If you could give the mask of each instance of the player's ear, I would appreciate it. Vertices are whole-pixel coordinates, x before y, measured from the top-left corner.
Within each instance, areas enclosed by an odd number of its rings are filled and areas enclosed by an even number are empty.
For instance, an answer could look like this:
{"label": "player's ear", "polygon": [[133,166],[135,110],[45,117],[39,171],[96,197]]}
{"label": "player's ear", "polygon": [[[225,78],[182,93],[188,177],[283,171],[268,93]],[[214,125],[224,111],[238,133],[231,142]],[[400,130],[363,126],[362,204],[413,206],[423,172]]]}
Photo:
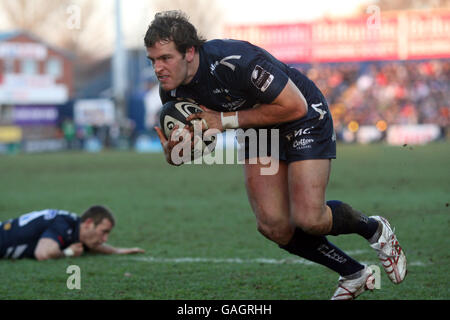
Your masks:
{"label": "player's ear", "polygon": [[91,218],[87,218],[84,222],[84,224],[88,227],[94,226],[94,220]]}
{"label": "player's ear", "polygon": [[191,62],[193,61],[195,54],[195,47],[193,46],[186,49],[185,57],[186,61]]}

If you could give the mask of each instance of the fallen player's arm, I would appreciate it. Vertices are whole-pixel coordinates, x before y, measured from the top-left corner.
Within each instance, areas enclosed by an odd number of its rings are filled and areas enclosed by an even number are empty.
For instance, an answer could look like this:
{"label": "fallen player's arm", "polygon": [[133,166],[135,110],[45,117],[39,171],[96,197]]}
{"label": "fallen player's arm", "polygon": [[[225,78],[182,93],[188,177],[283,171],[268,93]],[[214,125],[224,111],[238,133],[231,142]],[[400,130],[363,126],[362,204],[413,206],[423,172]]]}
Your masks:
{"label": "fallen player's arm", "polygon": [[101,245],[89,249],[90,252],[98,253],[103,254],[127,254],[142,253],[146,252],[143,249],[139,248],[116,248],[107,244],[101,244]]}
{"label": "fallen player's arm", "polygon": [[53,259],[59,258],[67,256],[80,256],[83,252],[83,247],[81,243],[76,243],[71,245],[65,249],[61,250],[57,242],[50,238],[41,238],[38,242],[35,249],[34,254],[35,258],[40,261],[44,260]]}

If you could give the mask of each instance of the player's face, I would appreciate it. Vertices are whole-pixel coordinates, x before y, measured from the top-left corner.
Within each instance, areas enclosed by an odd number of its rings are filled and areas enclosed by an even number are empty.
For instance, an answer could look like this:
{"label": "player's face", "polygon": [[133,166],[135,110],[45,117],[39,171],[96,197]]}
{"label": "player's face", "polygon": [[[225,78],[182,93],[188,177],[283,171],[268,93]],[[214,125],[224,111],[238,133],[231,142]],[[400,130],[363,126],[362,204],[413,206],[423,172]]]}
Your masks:
{"label": "player's face", "polygon": [[113,227],[111,222],[108,219],[104,218],[99,224],[95,225],[93,221],[86,223],[86,227],[83,236],[82,242],[88,247],[93,248],[98,246],[106,242],[108,238],[109,234]]}
{"label": "player's face", "polygon": [[156,75],[162,88],[166,91],[172,90],[183,84],[187,84],[191,79],[188,73],[188,62],[190,61],[191,51],[183,55],[177,50],[174,41],[160,41],[155,43],[152,47],[147,48],[148,57],[151,61]]}

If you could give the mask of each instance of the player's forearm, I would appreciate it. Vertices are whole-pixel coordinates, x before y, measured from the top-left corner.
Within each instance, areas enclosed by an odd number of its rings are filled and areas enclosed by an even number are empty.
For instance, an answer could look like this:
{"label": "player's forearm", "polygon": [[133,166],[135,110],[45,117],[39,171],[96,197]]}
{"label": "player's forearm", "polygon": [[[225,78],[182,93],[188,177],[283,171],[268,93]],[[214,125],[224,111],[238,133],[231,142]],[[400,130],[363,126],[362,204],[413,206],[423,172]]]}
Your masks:
{"label": "player's forearm", "polygon": [[141,253],[145,252],[143,249],[139,248],[117,248],[106,244],[103,244],[90,250],[93,252],[105,254],[130,254]]}
{"label": "player's forearm", "polygon": [[281,123],[292,121],[300,118],[305,115],[301,107],[288,107],[282,106],[275,104],[263,104],[251,109],[239,111],[236,115],[236,112],[226,112],[223,114],[223,118],[231,116],[237,116],[238,126],[240,128],[250,128],[268,126]]}
{"label": "player's forearm", "polygon": [[62,250],[60,250],[58,243],[52,239],[48,238],[41,238],[38,242],[34,251],[34,257],[39,261],[51,259],[60,258],[64,256],[64,254]]}
{"label": "player's forearm", "polygon": [[63,251],[59,250],[52,250],[48,251],[35,251],[34,255],[35,255],[36,260],[41,261],[45,260],[61,258],[65,256],[64,255]]}
{"label": "player's forearm", "polygon": [[221,114],[222,127],[225,129],[235,127],[244,128],[248,128],[268,126],[276,124],[288,122],[302,118],[307,114],[308,109],[306,100],[301,92],[291,80],[288,81],[284,88],[274,101],[270,104],[262,104],[254,108],[237,112],[228,112]]}
{"label": "player's forearm", "polygon": [[90,248],[90,251],[93,252],[103,254],[118,254],[119,252],[120,251],[116,248],[106,244],[102,244],[102,245],[92,248]]}

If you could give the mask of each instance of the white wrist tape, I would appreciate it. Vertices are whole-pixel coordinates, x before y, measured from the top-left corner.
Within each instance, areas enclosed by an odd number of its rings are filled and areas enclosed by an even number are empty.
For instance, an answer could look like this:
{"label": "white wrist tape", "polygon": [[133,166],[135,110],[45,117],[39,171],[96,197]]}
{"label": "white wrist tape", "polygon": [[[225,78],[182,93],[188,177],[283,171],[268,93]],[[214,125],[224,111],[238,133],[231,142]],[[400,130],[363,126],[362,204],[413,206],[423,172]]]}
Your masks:
{"label": "white wrist tape", "polygon": [[67,257],[74,256],[75,252],[74,254],[74,251],[69,247],[63,250],[64,257],[65,256]]}
{"label": "white wrist tape", "polygon": [[223,129],[234,129],[239,128],[238,116],[238,112],[236,110],[235,115],[231,116],[224,116],[224,114],[225,113],[221,112],[221,121]]}

